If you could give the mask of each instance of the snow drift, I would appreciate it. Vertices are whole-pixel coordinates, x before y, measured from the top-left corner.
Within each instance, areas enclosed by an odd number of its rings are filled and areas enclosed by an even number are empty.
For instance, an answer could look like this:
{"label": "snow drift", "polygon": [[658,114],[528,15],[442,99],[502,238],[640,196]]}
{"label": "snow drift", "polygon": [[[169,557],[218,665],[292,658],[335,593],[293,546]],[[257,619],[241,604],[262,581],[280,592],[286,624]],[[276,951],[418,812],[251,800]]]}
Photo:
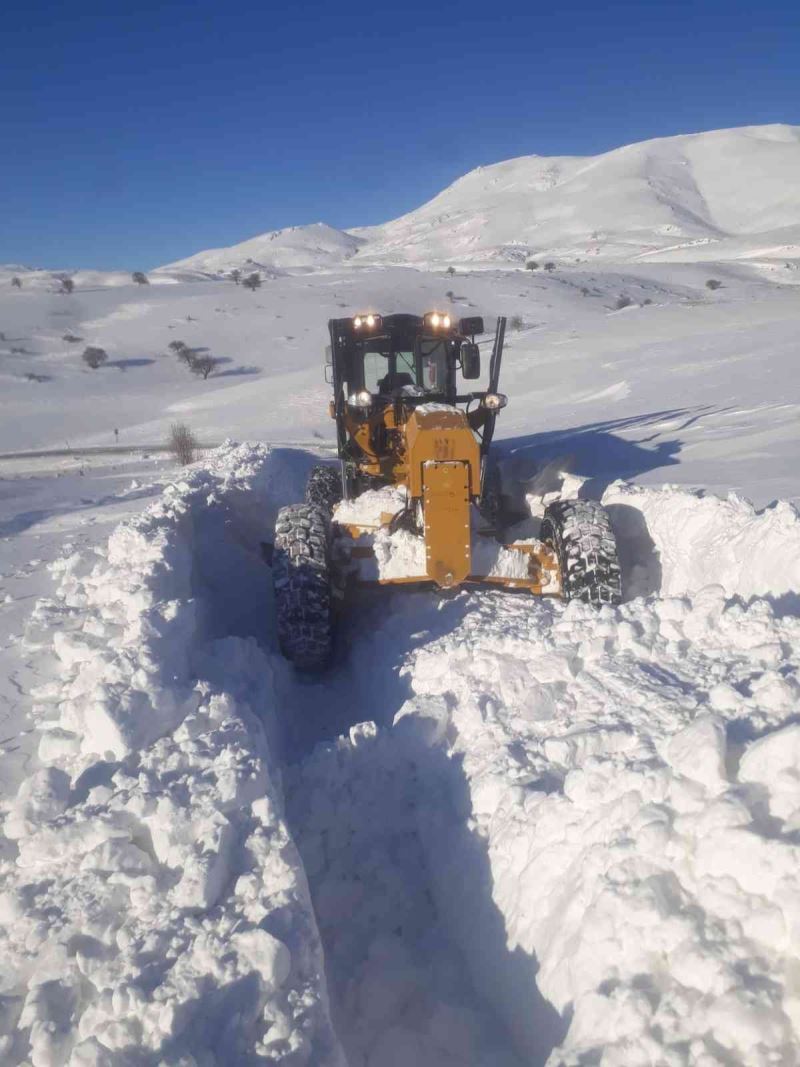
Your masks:
{"label": "snow drift", "polygon": [[6,814],[2,896],[3,990],[2,1062],[44,1065],[118,1063],[339,1063],[339,1053],[328,1022],[321,959],[305,879],[282,815],[282,797],[270,724],[274,719],[270,664],[254,638],[234,635],[257,632],[247,610],[264,608],[266,582],[257,547],[270,512],[275,480],[291,483],[291,474],[264,448],[222,448],[208,470],[194,470],[137,519],[119,526],[95,560],[68,554],[54,567],[61,581],[56,600],[38,604],[27,636],[31,644],[52,638],[57,677],[37,694],[41,768],[25,782]]}
{"label": "snow drift", "polygon": [[37,693],[40,763],[3,812],[0,924],[4,961],[0,1054],[8,1064],[343,1064],[340,1038],[351,1064],[500,1065],[795,1063],[800,1034],[795,960],[800,946],[800,729],[795,721],[800,694],[799,515],[785,504],[758,513],[743,500],[614,484],[605,493],[631,574],[625,605],[603,609],[489,592],[461,592],[449,598],[402,592],[365,604],[351,635],[352,661],[321,683],[299,682],[273,654],[266,619],[268,573],[256,551],[278,505],[300,497],[310,455],[228,445],[168,489],[139,519],[120,525],[93,559],[66,551],[55,567],[59,594],[37,606],[28,630],[29,645],[52,645],[54,679]]}

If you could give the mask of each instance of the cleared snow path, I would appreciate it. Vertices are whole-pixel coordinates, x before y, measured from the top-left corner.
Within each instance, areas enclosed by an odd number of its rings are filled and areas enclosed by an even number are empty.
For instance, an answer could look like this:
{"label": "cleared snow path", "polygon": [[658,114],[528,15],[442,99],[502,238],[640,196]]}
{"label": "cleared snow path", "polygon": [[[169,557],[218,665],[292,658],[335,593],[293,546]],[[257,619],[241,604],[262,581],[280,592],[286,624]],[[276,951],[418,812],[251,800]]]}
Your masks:
{"label": "cleared snow path", "polygon": [[[451,803],[451,770],[444,755],[434,761],[388,727],[408,688],[397,675],[397,665],[415,643],[413,621],[389,595],[376,602],[358,604],[358,619],[346,624],[342,644],[352,649],[343,667],[324,682],[303,683],[284,671],[278,684],[294,761],[285,776],[288,822],[303,861],[324,947],[332,1018],[351,1067],[463,1067],[491,1064],[500,1067],[522,1067],[504,1022],[475,986],[458,942],[449,934],[447,898],[437,898],[419,823],[432,808]],[[412,594],[418,619],[432,612],[432,597]],[[453,620],[433,607],[433,622],[449,627]]]}

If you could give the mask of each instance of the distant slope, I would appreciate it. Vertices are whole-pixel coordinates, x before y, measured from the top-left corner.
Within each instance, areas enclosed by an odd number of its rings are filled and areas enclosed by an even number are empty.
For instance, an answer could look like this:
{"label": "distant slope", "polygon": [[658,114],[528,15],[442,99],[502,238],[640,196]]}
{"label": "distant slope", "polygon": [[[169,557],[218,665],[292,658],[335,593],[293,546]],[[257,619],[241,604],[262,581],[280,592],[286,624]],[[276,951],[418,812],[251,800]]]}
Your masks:
{"label": "distant slope", "polygon": [[228,248],[205,251],[169,265],[165,269],[217,275],[235,268],[264,270],[328,268],[349,261],[354,265],[381,264],[501,266],[524,263],[530,256],[589,261],[599,257],[627,261],[650,257],[674,260],[800,259],[800,126],[767,125],[661,138],[630,145],[596,156],[526,156],[473,170],[415,211],[381,225],[344,232],[321,223],[267,233]]}
{"label": "distant slope", "polygon": [[[628,259],[680,245],[718,245],[707,258],[735,258],[748,252],[800,241],[800,127],[771,125],[657,139],[628,146],[594,157],[522,157],[470,172],[421,208],[384,225],[352,231],[366,241],[358,260],[397,262],[471,262],[524,261],[531,253]],[[737,251],[724,249],[729,238],[737,238]]]}
{"label": "distant slope", "polygon": [[306,268],[339,263],[355,254],[363,241],[359,238],[319,222],[311,225],[288,228],[263,234],[231,247],[204,251],[166,266],[161,270],[188,270],[221,275],[235,268],[272,271],[284,268]]}

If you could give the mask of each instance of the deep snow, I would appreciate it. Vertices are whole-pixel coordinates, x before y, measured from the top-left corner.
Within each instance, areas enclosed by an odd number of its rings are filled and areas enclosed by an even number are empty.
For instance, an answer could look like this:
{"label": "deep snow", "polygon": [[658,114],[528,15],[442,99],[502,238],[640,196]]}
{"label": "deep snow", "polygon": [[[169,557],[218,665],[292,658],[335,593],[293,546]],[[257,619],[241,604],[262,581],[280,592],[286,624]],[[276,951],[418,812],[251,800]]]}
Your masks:
{"label": "deep snow", "polygon": [[[773,126],[650,142],[591,160],[516,160],[470,174],[412,216],[354,237],[321,225],[296,228],[157,273],[141,288],[123,273],[75,272],[75,293],[61,294],[51,272],[0,268],[0,450],[0,504],[0,952],[0,1060],[9,1064],[142,1067],[269,1063],[372,1067],[578,1064],[791,1065],[800,1061],[798,987],[800,522],[798,516],[797,128]],[[321,680],[296,677],[275,651],[269,573],[259,551],[279,505],[300,499],[308,466],[332,453],[322,358],[328,316],[435,308],[512,317],[501,387],[511,396],[495,437],[505,493],[521,512],[513,537],[534,538],[548,493],[603,498],[620,542],[626,603],[599,611],[491,591],[374,593],[350,601],[340,632],[341,666]],[[283,445],[225,445],[182,472],[159,450],[174,420],[186,420],[208,446],[232,436]],[[166,347],[176,338],[220,360],[208,382],[192,378]],[[208,276],[241,261],[264,276],[256,294]],[[551,275],[514,266],[546,249],[558,263]],[[79,360],[86,343],[107,348],[109,363],[93,372]],[[378,539],[384,567],[411,551]],[[530,233],[520,223],[520,206],[537,208]]]}
{"label": "deep snow", "polygon": [[[37,764],[5,807],[2,912],[6,1063],[342,1063],[354,1065],[577,1063],[762,1063],[794,1063],[800,1022],[793,979],[800,869],[794,835],[800,803],[795,715],[800,688],[800,633],[780,555],[796,552],[800,518],[788,504],[759,515],[743,502],[614,484],[605,495],[636,580],[651,594],[602,610],[495,593],[387,594],[353,604],[343,632],[344,667],[327,681],[299,680],[275,653],[268,617],[268,572],[257,552],[265,524],[284,500],[297,498],[313,455],[258,446],[225,447],[112,532],[106,545],[56,559],[57,594],[36,604],[25,638],[30,652],[50,641],[59,670],[36,691]],[[746,565],[761,530],[775,547],[755,573]],[[709,584],[694,562],[715,560]],[[727,558],[715,549],[723,536],[732,547]]]}

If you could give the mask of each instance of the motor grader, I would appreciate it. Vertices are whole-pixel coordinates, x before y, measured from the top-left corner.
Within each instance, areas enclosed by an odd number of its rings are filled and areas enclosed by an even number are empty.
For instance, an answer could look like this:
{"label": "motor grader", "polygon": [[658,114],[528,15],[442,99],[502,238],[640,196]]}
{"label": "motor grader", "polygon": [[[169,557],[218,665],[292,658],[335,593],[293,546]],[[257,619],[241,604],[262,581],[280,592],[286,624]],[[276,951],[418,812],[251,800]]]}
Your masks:
{"label": "motor grader", "polygon": [[442,591],[478,583],[539,595],[580,599],[596,605],[620,601],[620,574],[613,533],[601,504],[591,501],[557,501],[547,506],[537,538],[508,540],[498,471],[489,456],[497,417],[508,401],[498,390],[506,321],[498,317],[492,345],[486,390],[471,391],[463,385],[481,377],[482,317],[463,318],[456,322],[447,312],[433,311],[424,315],[367,313],[329,321],[330,344],[326,353],[326,379],[334,390],[329,412],[335,421],[339,463],[314,466],[307,484],[305,502],[284,507],[278,514],[271,554],[279,644],[284,655],[303,671],[321,670],[332,658],[337,611],[350,585],[427,585]]}

